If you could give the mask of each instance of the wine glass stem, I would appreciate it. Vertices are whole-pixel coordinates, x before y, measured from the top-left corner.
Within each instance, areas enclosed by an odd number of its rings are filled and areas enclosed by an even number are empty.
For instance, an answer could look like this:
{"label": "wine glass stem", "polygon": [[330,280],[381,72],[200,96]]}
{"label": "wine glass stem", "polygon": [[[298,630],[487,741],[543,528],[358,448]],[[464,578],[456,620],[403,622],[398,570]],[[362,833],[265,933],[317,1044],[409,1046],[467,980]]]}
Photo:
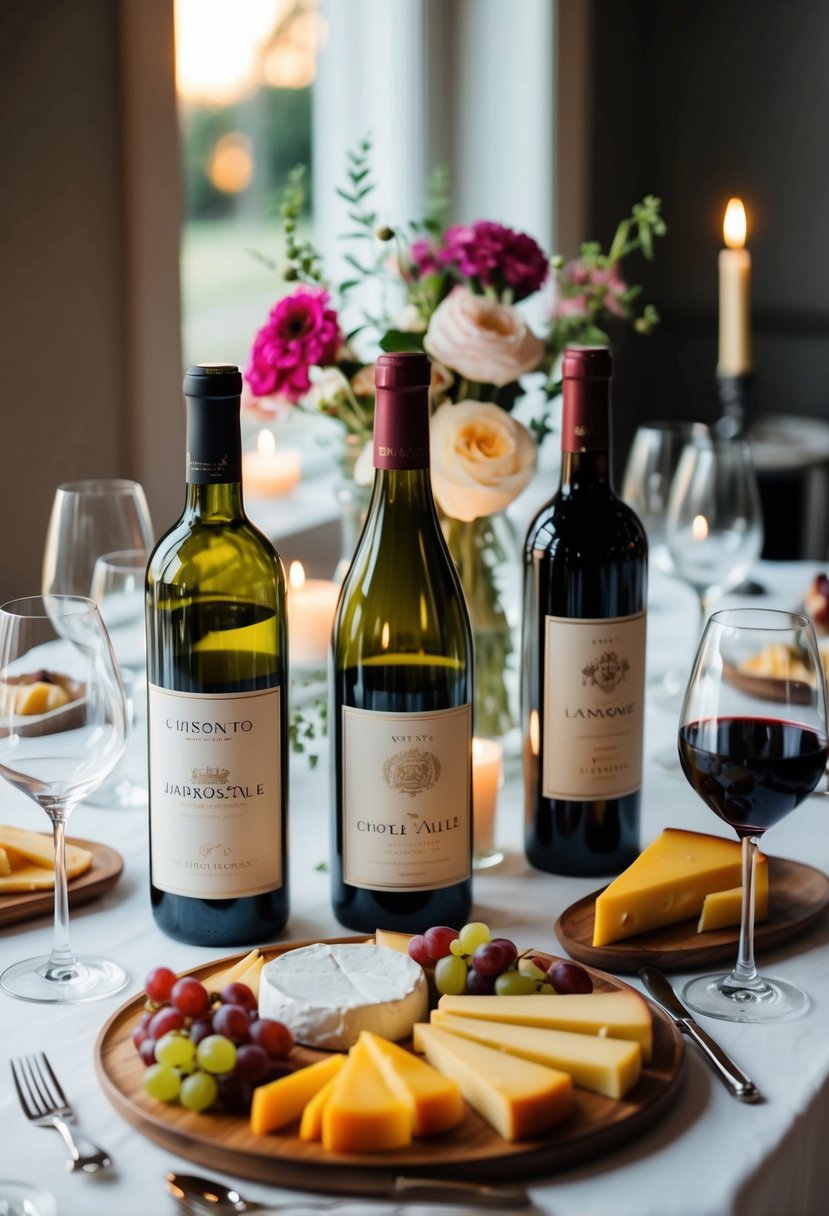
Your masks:
{"label": "wine glass stem", "polygon": [[705,628],[708,619],[710,607],[710,596],[708,592],[701,592],[699,595],[700,619],[700,626],[699,633],[702,634]]}
{"label": "wine glass stem", "polygon": [[77,968],[77,962],[70,946],[69,935],[69,918],[65,847],[65,816],[54,811],[51,815],[53,826],[55,879],[54,929],[53,942],[47,966],[47,977],[57,980],[70,978],[68,973]]}
{"label": "wine glass stem", "polygon": [[734,969],[724,982],[723,987],[727,989],[739,989],[764,987],[758,976],[754,958],[754,929],[756,858],[758,843],[757,836],[744,836],[742,840],[742,897],[740,935],[737,964]]}

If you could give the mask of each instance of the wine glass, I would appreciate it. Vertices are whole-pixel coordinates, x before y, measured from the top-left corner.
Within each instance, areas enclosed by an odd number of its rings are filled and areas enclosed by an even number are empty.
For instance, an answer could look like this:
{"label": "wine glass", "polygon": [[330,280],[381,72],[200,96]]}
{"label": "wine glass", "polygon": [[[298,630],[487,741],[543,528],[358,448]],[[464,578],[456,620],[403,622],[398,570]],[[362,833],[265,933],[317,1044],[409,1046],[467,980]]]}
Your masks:
{"label": "wine glass", "polygon": [[669,496],[665,535],[675,574],[693,588],[699,599],[700,631],[707,620],[710,600],[738,587],[753,568],[762,550],[763,526],[760,499],[748,444],[740,439],[724,439],[697,430],[681,454]]}
{"label": "wine glass", "polygon": [[[95,562],[89,595],[96,603],[108,633],[119,668],[127,699],[128,725],[133,729],[137,717],[144,722],[142,692],[145,687],[146,655],[144,621],[144,582],[150,551],[146,549],[130,549],[102,555]],[[88,796],[87,801],[94,805],[125,807],[145,807],[149,804],[146,776],[137,781],[125,771],[130,759],[129,755],[124,757],[110,777]],[[143,762],[146,767],[146,748],[143,748]]]}
{"label": "wine glass", "polygon": [[706,435],[704,424],[675,420],[648,422],[638,427],[634,436],[625,469],[622,485],[622,497],[634,510],[645,528],[648,538],[650,564],[663,573],[672,574],[674,570],[673,561],[666,540],[666,514],[671,484],[681,455],[686,445],[695,434]]}
{"label": "wine glass", "polygon": [[88,596],[96,559],[103,554],[119,550],[151,548],[153,541],[153,528],[143,488],[136,482],[124,479],[94,479],[61,484],[56,491],[46,537],[41,590],[44,595],[53,594]]}
{"label": "wine glass", "polygon": [[[64,842],[66,821],[73,808],[113,770],[126,745],[126,703],[114,655],[104,626],[94,602],[83,597],[48,595],[10,601],[0,608],[0,775],[42,807],[52,822],[55,852],[55,912],[53,949],[48,957],[30,958],[9,966],[0,976],[0,986],[11,995],[35,1002],[66,1003],[98,999],[119,991],[127,982],[126,974],[118,964],[96,956],[74,956],[69,943],[67,885]],[[17,713],[15,685],[43,681],[61,689],[51,710],[36,714]]]}
{"label": "wine glass", "polygon": [[[808,996],[790,982],[757,975],[753,952],[755,861],[761,835],[812,793],[825,772],[828,752],[826,690],[814,629],[808,618],[796,613],[764,609],[738,608],[715,613],[708,622],[700,642],[682,708],[678,740],[680,761],[687,780],[708,807],[735,830],[742,842],[742,909],[738,961],[730,975],[707,975],[690,981],[683,990],[687,1003],[698,1012],[731,1021],[768,1022],[792,1017],[808,1005]],[[772,679],[749,673],[745,663],[770,646],[783,646],[795,653],[804,667],[796,678]]]}

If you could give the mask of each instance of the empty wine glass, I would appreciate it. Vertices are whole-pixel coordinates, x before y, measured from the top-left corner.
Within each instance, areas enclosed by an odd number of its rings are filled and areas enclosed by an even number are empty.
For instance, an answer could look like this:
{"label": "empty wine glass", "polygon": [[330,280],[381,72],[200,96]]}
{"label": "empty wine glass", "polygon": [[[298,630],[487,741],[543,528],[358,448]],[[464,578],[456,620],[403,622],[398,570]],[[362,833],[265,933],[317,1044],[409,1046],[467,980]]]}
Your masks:
{"label": "empty wine glass", "polygon": [[151,548],[153,541],[153,528],[143,488],[136,482],[124,479],[91,479],[62,484],[56,491],[46,537],[41,591],[45,594],[88,596],[95,562],[100,555],[118,550]]}
{"label": "empty wine glass", "polygon": [[674,569],[665,534],[667,509],[671,484],[681,455],[686,445],[696,434],[705,435],[706,429],[703,424],[684,421],[668,420],[648,422],[638,427],[633,440],[626,465],[622,485],[622,497],[634,510],[645,528],[648,538],[650,565],[665,574],[672,574]]}
{"label": "empty wine glass", "polygon": [[[683,991],[687,1003],[698,1012],[729,1020],[755,1022],[782,1020],[799,1012],[809,1003],[806,994],[790,982],[758,976],[753,953],[755,861],[759,837],[812,793],[825,772],[827,757],[827,719],[826,690],[814,629],[808,618],[797,613],[742,608],[717,612],[709,619],[699,646],[681,712],[678,742],[680,760],[686,778],[709,809],[733,828],[742,842],[742,912],[737,965],[729,975],[708,975],[689,982]],[[790,649],[803,664],[797,677],[773,679],[752,674],[745,663],[772,646]]]}
{"label": "empty wine glass", "polygon": [[[109,635],[118,665],[127,700],[128,720],[131,731],[135,731],[138,721],[138,734],[145,736],[143,705],[143,693],[146,686],[145,669],[144,582],[150,551],[146,549],[118,551],[103,555],[96,560],[89,595],[96,603]],[[110,777],[88,796],[87,801],[94,805],[125,807],[144,807],[149,804],[146,776],[146,748],[131,748]],[[142,765],[141,777],[137,778],[128,771],[133,751]]]}
{"label": "empty wine glass", "polygon": [[[93,601],[82,597],[50,595],[30,597],[6,603],[0,609],[0,775],[38,804],[52,821],[55,856],[55,912],[53,948],[49,956],[26,959],[7,968],[0,976],[0,986],[11,995],[35,1002],[62,1003],[95,1000],[121,990],[128,978],[118,964],[96,956],[74,956],[69,943],[67,881],[65,859],[65,824],[72,809],[111,772],[123,753],[126,742],[126,702],[113,652],[104,625]],[[18,685],[47,684],[48,699],[37,713],[18,711]]]}

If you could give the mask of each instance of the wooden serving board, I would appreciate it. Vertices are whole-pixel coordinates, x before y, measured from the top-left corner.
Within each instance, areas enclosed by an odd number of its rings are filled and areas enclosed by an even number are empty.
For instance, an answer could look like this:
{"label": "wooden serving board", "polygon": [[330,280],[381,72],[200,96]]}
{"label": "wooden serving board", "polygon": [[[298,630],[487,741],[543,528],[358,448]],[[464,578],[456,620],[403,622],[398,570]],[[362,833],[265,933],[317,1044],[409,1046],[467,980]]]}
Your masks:
{"label": "wooden serving board", "polygon": [[[704,969],[717,962],[735,962],[739,936],[738,925],[698,934],[696,918],[600,947],[592,946],[595,916],[595,903],[599,890],[569,906],[556,921],[555,930],[558,940],[571,957],[587,964],[609,968],[615,972],[634,973],[642,966],[649,965],[668,970],[687,970]],[[829,877],[820,870],[798,862],[769,857],[769,919],[755,926],[755,947],[758,953],[793,938],[819,919],[829,902]]]}
{"label": "wooden serving board", "polygon": [[[153,1100],[142,1089],[143,1066],[129,1037],[144,1007],[143,993],[126,1002],[105,1024],[95,1045],[95,1063],[100,1085],[118,1112],[131,1124],[155,1142],[203,1166],[277,1185],[357,1195],[383,1194],[396,1173],[493,1181],[551,1172],[618,1146],[647,1128],[676,1096],[684,1060],[684,1044],[673,1022],[654,1005],[650,1005],[654,1023],[654,1055],[634,1090],[620,1102],[576,1088],[576,1110],[546,1138],[512,1143],[503,1140],[470,1108],[460,1126],[436,1138],[418,1140],[406,1148],[374,1154],[338,1154],[299,1139],[295,1124],[284,1134],[252,1135],[247,1117],[220,1113],[198,1114]],[[628,989],[624,982],[590,968],[596,991]],[[190,974],[201,978],[241,958],[241,954],[191,970]],[[292,1054],[298,1064],[312,1063],[327,1053],[297,1046]],[[267,959],[309,942],[295,942],[262,949]],[[331,940],[362,943],[373,938],[351,937]]]}
{"label": "wooden serving board", "polygon": [[[92,854],[91,866],[88,871],[68,881],[69,910],[101,896],[115,885],[123,871],[123,860],[120,854],[108,846],[87,840],[67,837],[67,843],[89,850]],[[47,888],[38,891],[0,894],[0,928],[39,916],[51,914],[54,907],[54,888]]]}

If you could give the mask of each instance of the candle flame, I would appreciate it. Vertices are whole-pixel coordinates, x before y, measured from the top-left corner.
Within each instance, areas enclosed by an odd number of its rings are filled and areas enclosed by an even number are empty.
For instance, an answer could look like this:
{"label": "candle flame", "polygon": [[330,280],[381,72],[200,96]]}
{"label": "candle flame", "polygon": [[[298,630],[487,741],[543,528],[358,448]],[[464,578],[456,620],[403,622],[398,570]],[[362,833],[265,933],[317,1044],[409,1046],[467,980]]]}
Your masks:
{"label": "candle flame", "polygon": [[730,198],[726,208],[723,224],[723,233],[725,244],[730,248],[734,249],[743,248],[746,242],[746,233],[747,229],[745,208],[740,198]]}
{"label": "candle flame", "polygon": [[304,586],[306,579],[304,568],[301,561],[296,560],[290,563],[289,572],[289,582],[292,589],[299,590]]}
{"label": "candle flame", "polygon": [[707,538],[709,529],[706,518],[702,515],[698,515],[694,517],[692,524],[692,536],[695,541],[703,541]]}
{"label": "candle flame", "polygon": [[257,439],[257,450],[262,457],[267,458],[274,454],[276,447],[276,441],[271,431],[262,428],[259,433]]}
{"label": "candle flame", "polygon": [[381,631],[381,650],[387,650],[389,646],[390,636],[390,625],[388,621],[383,623]]}

